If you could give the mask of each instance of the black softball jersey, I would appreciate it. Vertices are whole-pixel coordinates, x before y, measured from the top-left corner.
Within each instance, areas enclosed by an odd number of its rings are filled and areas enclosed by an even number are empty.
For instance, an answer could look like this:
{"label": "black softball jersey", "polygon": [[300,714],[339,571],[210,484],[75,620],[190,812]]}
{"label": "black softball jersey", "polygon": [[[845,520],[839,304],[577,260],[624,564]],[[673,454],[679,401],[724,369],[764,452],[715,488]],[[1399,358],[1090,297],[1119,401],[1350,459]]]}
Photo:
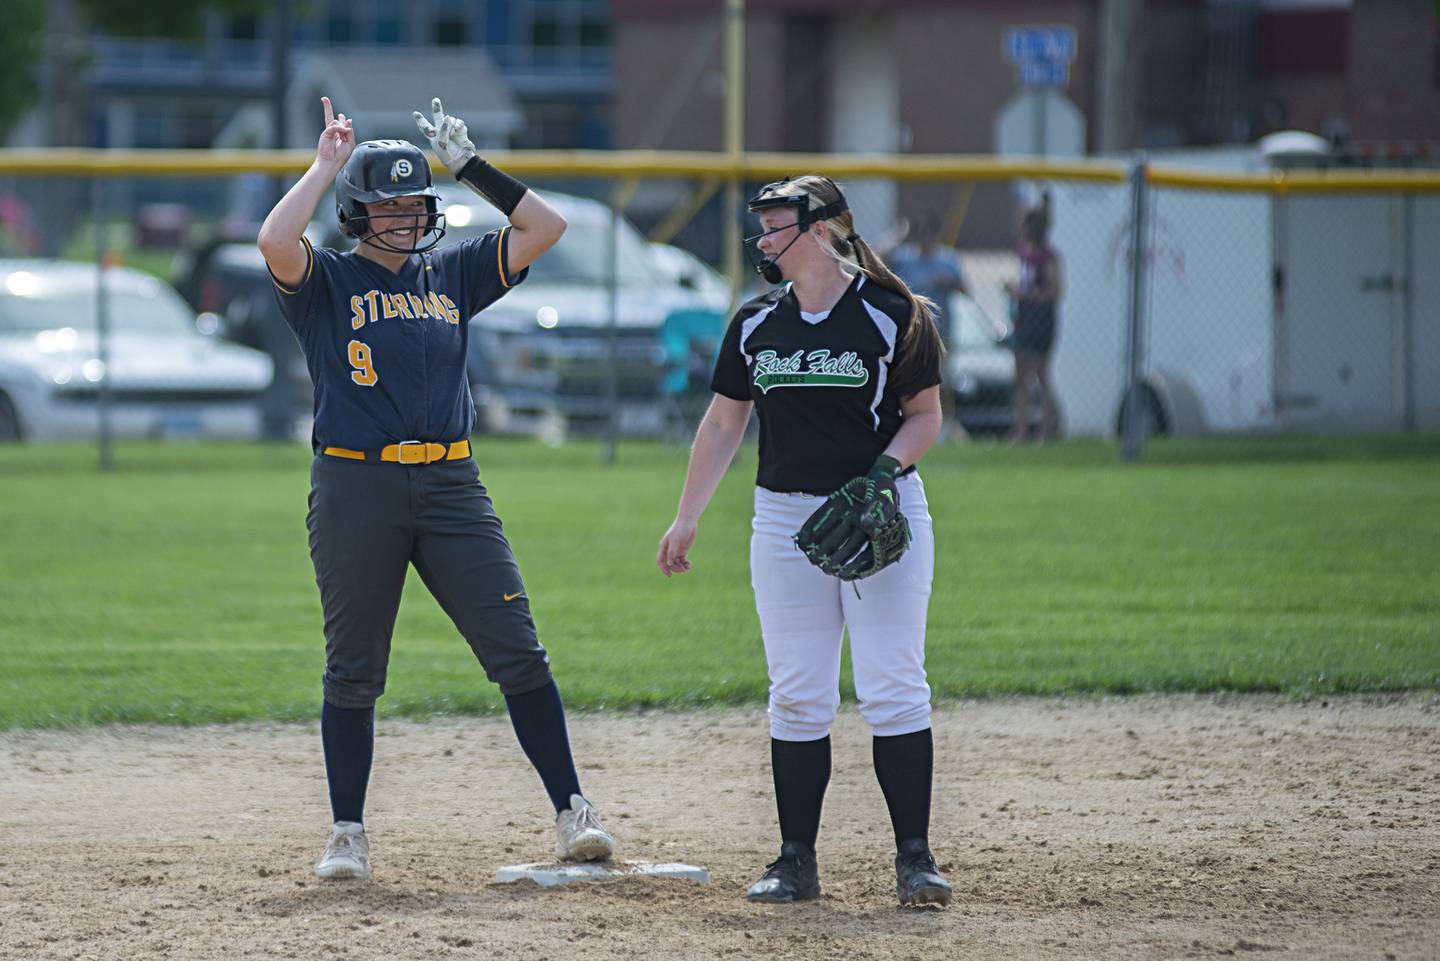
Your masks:
{"label": "black softball jersey", "polygon": [[910,322],[910,304],[903,296],[857,274],[830,312],[804,315],[789,283],[745,303],[731,320],[717,360],[710,389],[733,400],[754,400],[760,421],[760,450],[756,485],[777,492],[828,495],[854,477],[865,473],[893,439],[902,421],[900,399],[941,383],[939,362],[908,382],[898,382],[890,375],[900,358],[896,351]]}

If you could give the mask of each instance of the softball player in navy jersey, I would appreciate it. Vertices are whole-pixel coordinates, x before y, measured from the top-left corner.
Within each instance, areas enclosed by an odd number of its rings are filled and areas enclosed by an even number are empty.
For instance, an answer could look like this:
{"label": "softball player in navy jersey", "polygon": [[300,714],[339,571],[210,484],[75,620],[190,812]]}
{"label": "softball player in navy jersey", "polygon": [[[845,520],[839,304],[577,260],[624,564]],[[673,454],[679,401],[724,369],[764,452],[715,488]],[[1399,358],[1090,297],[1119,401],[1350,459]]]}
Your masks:
{"label": "softball player in navy jersey", "polygon": [[[315,391],[314,456],[307,527],[324,614],[326,658],[321,730],[334,826],[315,871],[321,878],[368,877],[370,857],[362,814],[373,754],[374,704],[384,691],[392,632],[408,566],[413,566],[505,696],[514,731],[557,810],[557,856],[568,859],[608,858],[614,844],[580,789],[571,754],[562,703],[536,633],[521,575],[469,448],[474,412],[465,366],[469,319],[525,279],[528,267],[560,238],[567,224],[542,198],[477,157],[462,120],[446,116],[436,99],[431,120],[416,113],[417,124],[451,172],[507,215],[511,224],[477,239],[435,250],[444,228],[425,153],[406,141],[355,142],[351,122],[322,99],[326,122],[313,164],[268,215],[257,241],[273,276],[281,308],[304,350]],[[312,248],[302,233],[333,181],[341,231],[359,241],[349,252]]]}
{"label": "softball player in navy jersey", "polygon": [[[712,378],[713,400],[697,431],[676,518],[660,542],[657,563],[665,576],[688,571],[699,519],[742,439],[752,406],[759,412],[760,448],[751,545],[752,582],[769,666],[771,757],[782,844],[779,856],[746,894],[754,902],[792,902],[820,896],[815,847],[831,762],[829,732],[837,710],[842,634],[848,630],[860,711],[873,730],[873,759],[897,841],[897,893],[902,904],[949,902],[951,893],[928,848],[933,754],[923,641],[935,554],[924,486],[913,466],[935,441],[942,425],[938,389],[943,351],[927,300],[915,297],[857,234],[843,194],[829,178],[808,176],[768,185],[750,203],[763,232],[750,240],[762,258],[756,269],[777,288],[742,305],[730,323]],[[876,468],[895,474],[900,507],[910,522],[913,545],[899,561],[863,581],[858,590],[810,564],[792,537],[824,499],[847,482]]]}

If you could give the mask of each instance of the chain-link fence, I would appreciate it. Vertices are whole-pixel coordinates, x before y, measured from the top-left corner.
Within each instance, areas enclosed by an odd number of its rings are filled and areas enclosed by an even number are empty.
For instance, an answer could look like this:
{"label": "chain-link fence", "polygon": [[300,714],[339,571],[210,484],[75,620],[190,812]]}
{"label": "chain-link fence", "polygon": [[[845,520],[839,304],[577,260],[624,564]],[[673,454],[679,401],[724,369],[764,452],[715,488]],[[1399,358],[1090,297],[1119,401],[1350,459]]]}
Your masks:
{"label": "chain-link fence", "polygon": [[[1433,430],[1440,426],[1440,275],[1423,269],[1440,249],[1440,176],[1239,176],[1157,167],[1139,183],[1119,164],[1019,164],[972,158],[769,157],[745,162],[739,191],[727,191],[722,157],[616,154],[583,159],[518,153],[501,161],[561,207],[571,226],[564,241],[537,264],[528,280],[473,321],[469,365],[481,430],[532,433],[556,441],[577,435],[688,437],[707,401],[709,369],[733,303],[766,287],[738,254],[738,238],[756,228],[736,199],[784,173],[829,172],[844,186],[861,235],[944,307],[948,344],[945,405],[955,429],[976,437],[1055,436],[1114,439],[1133,423],[1132,454],[1149,435]],[[34,156],[0,155],[0,253],[9,259],[0,278],[0,337],[13,345],[0,359],[0,438],[30,440],[95,435],[104,407],[117,434],[308,437],[309,384],[300,350],[281,321],[254,238],[259,221],[303,161],[290,154],[201,158],[129,154],[121,162],[78,155],[50,172]],[[1052,343],[1036,342],[1025,306],[1041,260],[1018,245],[1024,213],[1044,207],[1057,296]],[[66,296],[47,307],[56,258],[94,264],[103,252],[176,288],[184,307],[161,285],[144,289],[115,272],[105,312],[72,268]],[[193,326],[196,313],[211,346],[206,363],[163,364],[143,335],[164,324]],[[499,214],[441,175],[450,243],[499,225]],[[328,201],[316,212],[312,240],[342,247]],[[260,390],[242,360],[267,356],[276,375]],[[106,344],[95,340],[96,316],[108,312]],[[1054,398],[1054,423],[1047,422],[1041,378]]]}
{"label": "chain-link fence", "polygon": [[[1262,183],[1207,183],[1199,176],[1167,180],[1158,172],[1147,194],[1135,405],[1142,430],[1178,435],[1433,430],[1440,426],[1440,299],[1434,279],[1417,268],[1440,251],[1440,201],[1431,193],[1405,192],[1405,187],[1435,187],[1385,177],[1303,181],[1284,190]],[[1124,349],[1127,285],[1133,277],[1134,216],[1126,199],[1062,190],[1056,193],[1056,240],[1071,280],[1065,303],[1066,339],[1056,354],[1056,384],[1067,401],[1067,429],[1073,434],[1103,434],[1120,429],[1128,376],[1110,378],[1106,361]]]}

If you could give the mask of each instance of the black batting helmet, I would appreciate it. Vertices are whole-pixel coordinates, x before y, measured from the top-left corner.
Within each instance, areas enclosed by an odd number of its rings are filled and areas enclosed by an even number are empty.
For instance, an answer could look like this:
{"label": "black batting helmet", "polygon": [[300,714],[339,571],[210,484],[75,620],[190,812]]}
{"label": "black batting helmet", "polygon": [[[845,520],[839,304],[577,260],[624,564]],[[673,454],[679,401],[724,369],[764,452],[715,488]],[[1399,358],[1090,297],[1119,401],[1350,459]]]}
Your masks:
{"label": "black batting helmet", "polygon": [[421,149],[406,140],[376,140],[358,143],[335,183],[336,212],[341,232],[350,237],[375,239],[388,248],[380,235],[390,231],[372,231],[364,204],[400,197],[424,196],[428,210],[427,233],[435,233],[434,240],[428,246],[409,249],[391,248],[406,253],[428,250],[439,242],[445,231],[437,213],[438,192],[434,189],[428,160]]}

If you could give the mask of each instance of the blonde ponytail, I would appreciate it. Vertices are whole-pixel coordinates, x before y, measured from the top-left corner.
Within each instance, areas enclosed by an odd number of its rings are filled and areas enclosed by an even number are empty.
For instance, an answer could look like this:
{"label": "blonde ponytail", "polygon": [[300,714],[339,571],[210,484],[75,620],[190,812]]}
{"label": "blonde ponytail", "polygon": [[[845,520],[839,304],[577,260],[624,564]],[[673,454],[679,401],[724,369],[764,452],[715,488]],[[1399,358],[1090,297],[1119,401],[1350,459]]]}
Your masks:
{"label": "blonde ponytail", "polygon": [[897,347],[898,362],[892,367],[891,376],[897,383],[911,382],[925,376],[926,372],[941,367],[945,353],[945,347],[934,319],[937,306],[930,298],[916,294],[905,283],[863,239],[856,236],[849,243],[855,252],[857,265],[869,280],[897,293],[910,303],[910,321]]}
{"label": "blonde ponytail", "polygon": [[[868,280],[901,295],[910,304],[910,320],[895,351],[899,359],[889,375],[899,384],[920,379],[943,363],[945,348],[935,321],[937,306],[930,298],[915,293],[855,231],[852,212],[847,210],[838,216],[827,221],[830,243],[823,248],[849,270],[862,272]],[[830,178],[808,175],[792,182],[811,196],[813,210],[840,199],[839,189]]]}

